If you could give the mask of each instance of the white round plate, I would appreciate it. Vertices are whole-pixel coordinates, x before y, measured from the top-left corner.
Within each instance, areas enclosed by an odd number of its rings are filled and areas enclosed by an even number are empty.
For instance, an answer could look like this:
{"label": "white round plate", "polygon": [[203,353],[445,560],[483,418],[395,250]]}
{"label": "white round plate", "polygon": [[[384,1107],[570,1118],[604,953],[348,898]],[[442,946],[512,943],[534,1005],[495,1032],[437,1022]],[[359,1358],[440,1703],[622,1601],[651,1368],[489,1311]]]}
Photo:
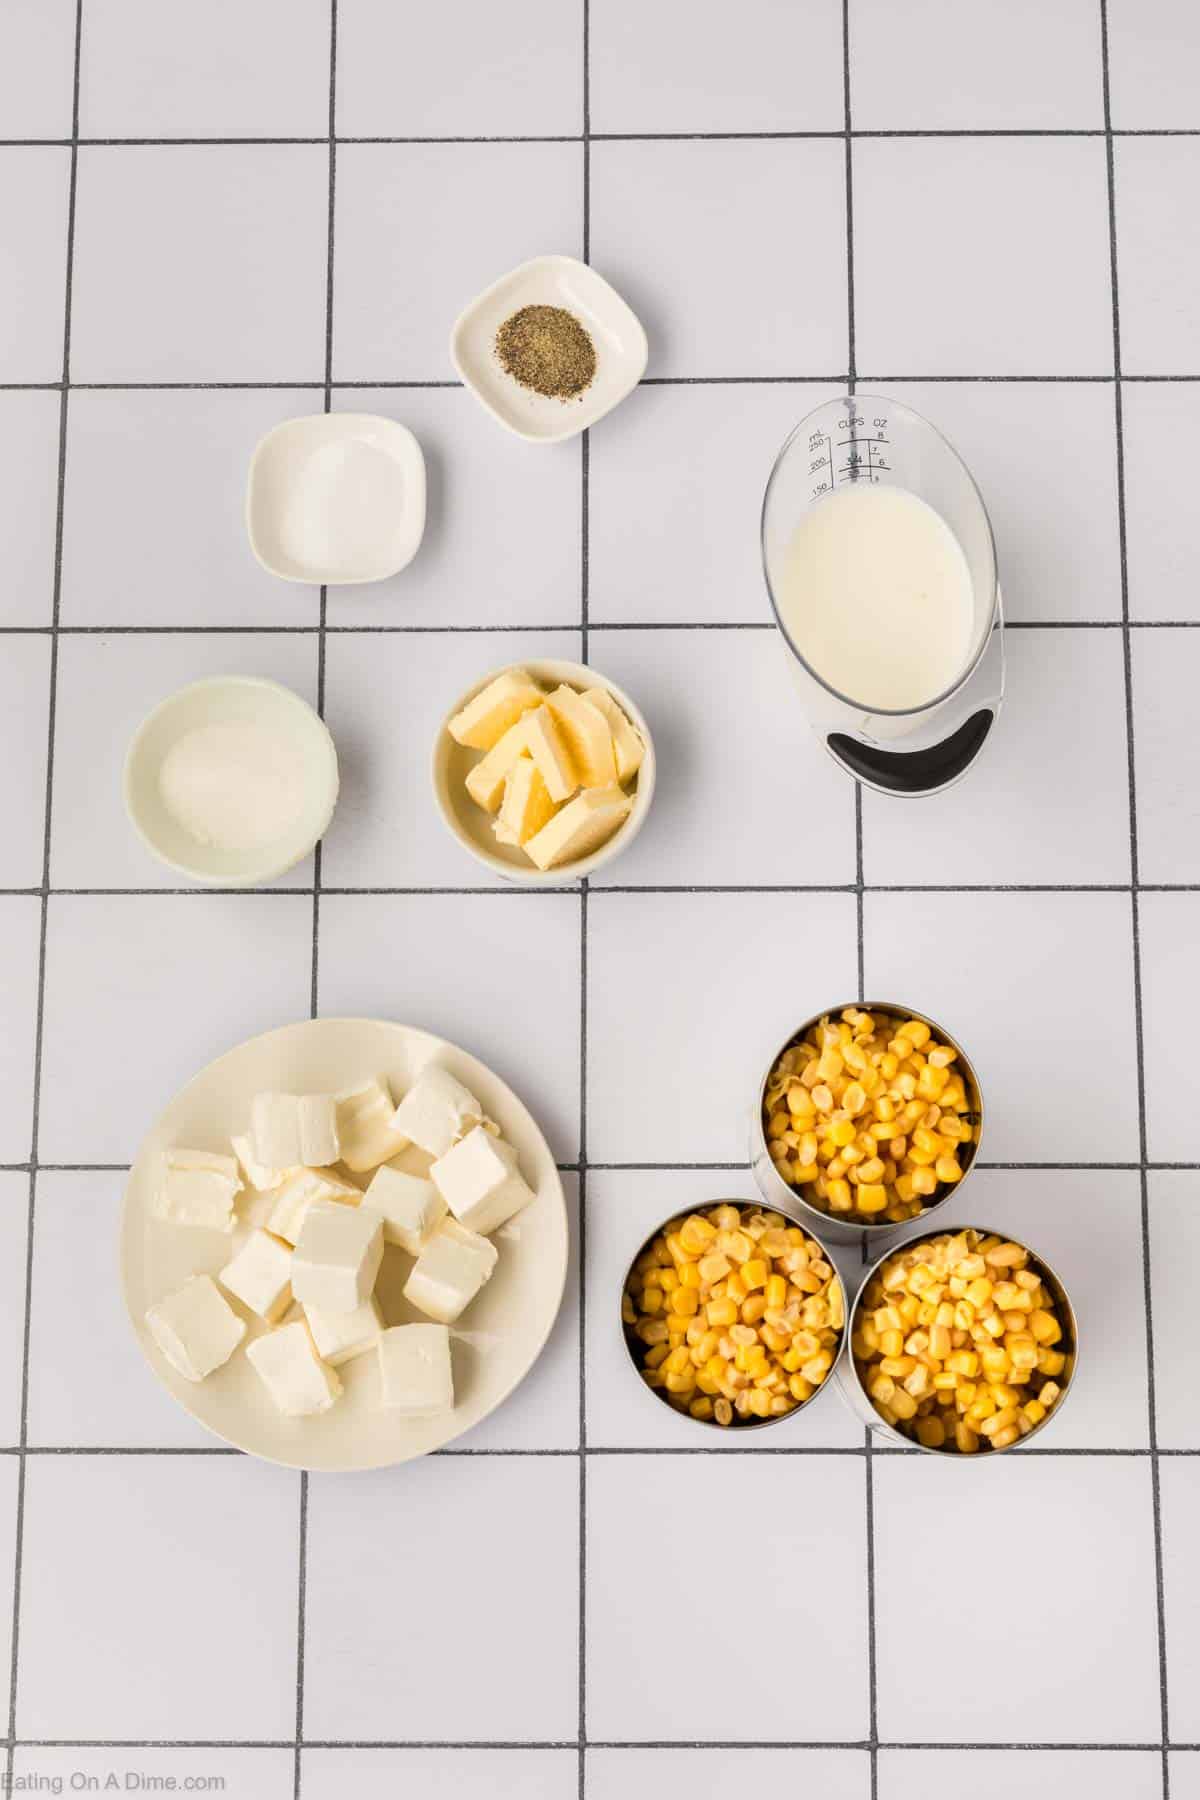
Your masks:
{"label": "white round plate", "polygon": [[[136,1335],[152,1370],[185,1410],[227,1442],[262,1458],[292,1467],[334,1472],[387,1466],[429,1453],[459,1437],[495,1409],[527,1373],[547,1340],[561,1302],[567,1270],[567,1220],[561,1183],[550,1148],[528,1111],[507,1085],[471,1055],[422,1030],[378,1020],[323,1019],[289,1025],[246,1042],[209,1065],[176,1095],[142,1142],[126,1188],[120,1242],[121,1285]],[[244,1344],[267,1328],[236,1301],[229,1301],[248,1324],[247,1337],[228,1363],[198,1384],[185,1380],[165,1361],[143,1323],[147,1308],[196,1273],[217,1274],[252,1226],[263,1223],[270,1197],[246,1191],[238,1198],[239,1227],[233,1236],[169,1224],[151,1216],[158,1155],[169,1146],[229,1153],[229,1134],[247,1130],[253,1096],[261,1091],[336,1092],[379,1074],[388,1078],[398,1099],[429,1062],[441,1063],[467,1085],[519,1154],[520,1168],[537,1198],[494,1236],[500,1259],[492,1278],[450,1332],[456,1406],[451,1414],[432,1420],[400,1420],[378,1407],[378,1359],[370,1352],[339,1367],[345,1390],[330,1412],[298,1420],[280,1415],[244,1352]],[[400,1294],[413,1259],[389,1245],[376,1290],[387,1325],[422,1319]]]}

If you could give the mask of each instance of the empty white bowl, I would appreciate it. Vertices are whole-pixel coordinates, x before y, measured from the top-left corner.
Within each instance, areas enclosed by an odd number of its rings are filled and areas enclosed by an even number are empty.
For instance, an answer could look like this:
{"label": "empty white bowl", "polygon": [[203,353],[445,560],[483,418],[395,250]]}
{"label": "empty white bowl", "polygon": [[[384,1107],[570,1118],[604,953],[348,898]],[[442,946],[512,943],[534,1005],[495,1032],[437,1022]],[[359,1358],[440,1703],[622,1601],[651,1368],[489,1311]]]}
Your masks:
{"label": "empty white bowl", "polygon": [[[142,722],[131,741],[124,768],[123,795],[127,814],[149,852],[173,870],[201,884],[236,887],[260,885],[285,873],[307,855],[327,829],[337,798],[339,781],[336,749],[329,731],[312,707],[288,688],[264,678],[231,676],[210,678],[185,687],[161,702]],[[165,757],[185,736],[204,727],[223,724],[258,725],[287,740],[301,768],[302,801],[296,815],[277,837],[246,850],[221,850],[194,837],[167,808],[159,781]]]}
{"label": "empty white bowl", "polygon": [[[451,338],[451,358],[460,377],[489,413],[511,431],[530,442],[549,443],[564,440],[595,424],[637,385],[646,367],[648,352],[646,333],[633,311],[615,290],[589,266],[567,255],[548,255],[532,259],[503,276],[469,304],[456,321]],[[551,305],[571,312],[589,333],[596,350],[596,372],[590,385],[577,397],[566,400],[544,396],[526,388],[505,371],[494,350],[497,330],[512,314],[529,305]]]}
{"label": "empty white bowl", "polygon": [[630,792],[633,801],[632,810],[610,838],[589,855],[550,870],[540,871],[519,846],[502,844],[494,837],[492,817],[476,804],[465,788],[466,774],[483,753],[458,744],[448,731],[448,722],[497,677],[516,665],[508,664],[482,675],[448,710],[433,745],[431,775],[437,807],[449,831],[476,861],[505,879],[530,886],[558,886],[592,874],[621,854],[641,831],[649,811],[655,785],[656,767],[653,740],[643,715],[626,693],[590,666],[565,661],[523,659],[520,664],[548,692],[562,682],[580,690],[596,686],[607,689],[642,737],[646,751]]}
{"label": "empty white bowl", "polygon": [[246,524],[254,555],[269,572],[285,580],[325,585],[352,585],[385,579],[399,572],[413,559],[423,536],[426,506],[426,478],[423,454],[412,432],[394,420],[370,415],[331,412],[284,421],[262,437],[251,459],[246,496]]}

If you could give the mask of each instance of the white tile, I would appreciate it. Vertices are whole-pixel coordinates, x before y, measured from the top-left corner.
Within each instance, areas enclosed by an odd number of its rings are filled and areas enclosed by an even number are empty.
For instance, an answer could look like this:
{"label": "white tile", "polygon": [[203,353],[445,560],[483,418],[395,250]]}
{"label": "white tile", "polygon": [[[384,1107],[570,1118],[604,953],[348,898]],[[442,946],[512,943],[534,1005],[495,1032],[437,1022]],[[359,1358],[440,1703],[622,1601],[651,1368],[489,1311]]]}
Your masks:
{"label": "white tile", "polygon": [[735,30],[719,0],[666,0],[648,8],[634,0],[596,0],[589,17],[590,127],[595,132],[644,133],[838,131],[844,127],[842,17],[837,0],[819,0],[805,7],[780,6],[773,0],[751,0],[739,10]]}
{"label": "white tile", "polygon": [[1062,1411],[1036,1440],[1045,1449],[1142,1449],[1148,1446],[1146,1319],[1139,1174],[1133,1170],[1057,1170],[1023,1171],[982,1169],[973,1174],[964,1194],[949,1201],[933,1221],[940,1230],[960,1223],[997,1227],[1044,1258],[1062,1280],[1076,1315],[1080,1338],[1078,1369]]}
{"label": "white tile", "polygon": [[562,1305],[548,1340],[529,1374],[505,1403],[455,1444],[465,1450],[565,1450],[578,1448],[580,1437],[579,1300],[579,1178],[568,1171],[562,1177],[567,1206],[570,1243],[568,1273]]}
{"label": "white tile", "polygon": [[45,833],[47,743],[50,676],[50,640],[41,636],[7,638],[0,664],[0,811],[6,826],[0,844],[0,886],[29,887],[41,884]]}
{"label": "white tile", "polygon": [[854,147],[854,228],[857,361],[866,387],[877,374],[1015,375],[1098,374],[1111,373],[1113,346],[1105,153],[1101,139],[989,138],[857,140]]}
{"label": "white tile", "polygon": [[[52,881],[56,887],[172,888],[187,884],[177,873],[153,857],[135,833],[125,813],[122,796],[122,771],[130,740],[144,717],[172,692],[204,677],[231,674],[259,675],[278,680],[311,703],[315,702],[317,651],[315,635],[168,633],[107,636],[84,634],[59,640],[51,856]],[[289,888],[312,883],[312,860],[307,859],[278,883]]]}
{"label": "white tile", "polygon": [[[651,377],[835,375],[847,365],[845,149],[839,140],[595,142],[590,155],[591,258],[637,311],[649,335]],[[798,194],[804,196],[803,230],[792,228]],[[764,484],[775,446],[764,444]]]}
{"label": "white tile", "polygon": [[[1115,409],[1111,386],[1098,383],[987,382],[888,382],[888,392],[916,409],[942,431],[970,468],[984,498],[995,533],[1005,615],[1008,620],[1095,620],[1121,617],[1120,557],[1118,535]],[[1126,483],[1129,471],[1129,429],[1125,414]]]}
{"label": "white tile", "polygon": [[17,1729],[26,1738],[289,1738],[294,1731],[299,1489],[295,1475],[246,1458],[63,1457],[31,1458],[26,1473]]}
{"label": "white tile", "polygon": [[[305,1731],[311,1737],[466,1742],[575,1739],[578,1711],[578,1464],[576,1458],[433,1458],[355,1480],[319,1477],[309,1482]],[[512,1653],[518,1624],[520,1653]]]}
{"label": "white tile", "polygon": [[328,219],[328,153],[324,146],[164,146],[83,148],[79,153],[70,368],[76,381],[288,381],[320,379],[324,364]]}
{"label": "white tile", "polygon": [[1101,47],[1098,15],[1090,0],[1061,0],[1050,10],[1033,0],[986,0],[967,9],[950,0],[912,0],[900,9],[883,0],[853,0],[850,7],[851,113],[855,130],[946,130],[1099,128],[1103,125]]}
{"label": "white tile", "polygon": [[[605,1741],[854,1740],[867,1729],[867,1626],[864,1461],[859,1457],[670,1457],[606,1456],[588,1461],[587,1650],[587,1715],[589,1736]],[[694,1647],[709,1643],[714,1626],[712,1570],[716,1539],[752,1524],[755,1559],[762,1570],[803,1570],[803,1580],[765,1580],[756,1585],[752,1628],[722,1634],[719,1680],[698,1683]],[[660,1636],[644,1629],[644,1608],[649,1595],[681,1653],[664,1655]],[[806,1659],[804,1681],[795,1678],[795,1647],[820,1639],[821,1655]]]}
{"label": "white tile", "polygon": [[1159,1446],[1167,1449],[1200,1450],[1200,1418],[1195,1399],[1200,1380],[1200,1354],[1195,1331],[1194,1283],[1192,1273],[1200,1256],[1200,1173],[1193,1170],[1153,1170],[1148,1175],[1149,1217],[1155,1358],[1155,1401]]}
{"label": "white tile", "polygon": [[[731,1199],[736,1204],[761,1204],[761,1197],[748,1170],[595,1170],[590,1171],[587,1184],[586,1365],[587,1440],[590,1447],[635,1449],[730,1450],[751,1454],[783,1448],[858,1448],[863,1444],[863,1430],[832,1386],[790,1419],[764,1431],[712,1431],[682,1417],[640,1382],[629,1361],[619,1317],[620,1298],[629,1265],[645,1240],[672,1216]],[[854,1285],[859,1256],[855,1247],[844,1279]]]}
{"label": "white tile", "polygon": [[1190,128],[1200,125],[1200,37],[1195,10],[1186,0],[1107,0],[1107,27],[1112,123],[1119,130],[1141,129]]}
{"label": "white tile", "polygon": [[8,146],[0,151],[0,381],[50,382],[62,379],[69,153],[65,148]]}
{"label": "white tile", "polygon": [[19,1441],[21,1418],[29,1177],[26,1172],[0,1172],[0,1348],[0,1443],[11,1446]]}
{"label": "white tile", "polygon": [[983,1158],[990,1161],[1106,1162],[1137,1158],[1138,1136],[1130,903],[1125,893],[985,893],[963,894],[867,894],[865,905],[866,995],[911,1003],[941,1023],[971,1058],[983,1089],[985,1112]]}
{"label": "white tile", "polygon": [[223,1793],[227,1800],[290,1800],[294,1793],[294,1752],[291,1748],[199,1747],[103,1748],[77,1745],[68,1747],[20,1746],[14,1753],[14,1792],[22,1781],[27,1791],[58,1793],[77,1791],[117,1792],[184,1791],[189,1782],[193,1790]]}
{"label": "white tile", "polygon": [[279,581],[262,569],[251,552],[243,517],[247,472],[256,441],[281,419],[321,411],[322,395],[311,390],[118,392],[85,390],[72,393],[68,420],[68,499],[64,512],[61,620],[66,625],[316,625],[319,609],[318,588]]}
{"label": "white tile", "polygon": [[[594,435],[590,444],[588,538],[589,616],[593,623],[765,622],[770,618],[757,530],[748,528],[761,506],[772,458],[801,418],[833,393],[829,386],[787,382],[754,385],[740,384],[644,386]],[[646,469],[654,469],[654,505],[646,506]]]}
{"label": "white tile", "polygon": [[0,392],[0,556],[7,574],[0,604],[0,617],[5,625],[48,625],[52,616],[58,476],[60,397],[56,392]]}
{"label": "white tile", "polygon": [[1193,893],[1142,893],[1139,901],[1147,1139],[1150,1160],[1162,1162],[1194,1162],[1200,1160],[1200,1071],[1191,1057],[1180,1054],[1180,1030],[1200,1005],[1200,972],[1195,951],[1200,927],[1200,895]]}
{"label": "white tile", "polygon": [[448,339],[457,315],[477,293],[511,268],[545,251],[579,253],[582,191],[582,146],[560,143],[341,145],[337,158],[333,357],[338,380],[452,379]]}
{"label": "white tile", "polygon": [[1123,644],[1117,630],[1040,629],[1007,633],[1005,701],[980,760],[959,786],[917,803],[865,791],[863,798],[864,866],[868,882],[945,885],[1128,883],[1130,876],[1129,794]]}
{"label": "white tile", "polygon": [[1115,200],[1122,367],[1125,374],[1200,374],[1200,325],[1192,296],[1200,266],[1196,255],[1193,201],[1200,170],[1200,143],[1190,138],[1140,137],[1115,140]]}
{"label": "white tile", "polygon": [[323,883],[328,887],[413,886],[500,887],[504,884],[470,856],[446,828],[438,811],[427,772],[433,744],[444,718],[459,696],[490,669],[538,657],[579,660],[579,633],[465,633],[457,634],[331,634],[326,641],[326,718],[339,749],[341,786],[338,807],[323,847]]}
{"label": "white tile", "polygon": [[357,1800],[394,1800],[401,1794],[408,1800],[441,1800],[450,1793],[458,1800],[494,1800],[499,1792],[520,1796],[520,1800],[578,1800],[578,1753],[573,1749],[388,1749],[306,1749],[303,1755],[302,1791],[306,1800],[342,1800],[349,1793]]}
{"label": "white tile", "polygon": [[369,0],[339,0],[337,30],[337,128],[341,135],[378,137],[521,136],[576,134],[582,131],[583,83],[582,12],[553,0],[516,0],[507,8],[475,7],[460,0],[423,13],[415,30],[413,16],[400,8],[378,7]]}
{"label": "white tile", "polygon": [[197,893],[184,896],[56,896],[49,907],[40,1145],[42,1160],[53,1162],[128,1162],[154,1118],[177,1088],[217,1056],[246,1038],[310,1012],[312,908],[306,896]]}
{"label": "white tile", "polygon": [[257,0],[249,7],[236,0],[190,0],[165,10],[153,0],[107,0],[89,14],[83,31],[80,79],[80,132],[86,137],[257,137],[322,136],[328,132],[330,72],[330,16],[328,0]]}
{"label": "white tile", "polygon": [[[597,878],[596,885],[853,884],[856,863],[853,789],[808,728],[788,666],[788,655],[776,631],[594,631],[590,635],[589,659],[641,704],[656,742],[657,776],[652,814],[635,844]],[[780,830],[782,795],[803,793],[803,825]]]}
{"label": "white tile", "polygon": [[12,1649],[12,1626],[14,1591],[14,1572],[17,1525],[17,1494],[19,1467],[16,1457],[5,1457],[0,1472],[0,1651],[7,1665],[11,1665]]}
{"label": "white tile", "polygon": [[1176,1751],[1169,1755],[1171,1794],[1174,1800],[1200,1800],[1200,1751]]}
{"label": "white tile", "polygon": [[1162,1523],[1169,1728],[1171,1738],[1180,1743],[1200,1741],[1200,1550],[1197,1543],[1196,1521],[1200,1507],[1200,1462],[1192,1459],[1166,1459],[1159,1466]]}
{"label": "white tile", "polygon": [[[574,893],[530,892],[510,888],[486,895],[325,896],[321,905],[320,1008],[322,1015],[395,1018],[434,1032],[480,1057],[517,1092],[530,1109],[560,1161],[574,1161],[578,1144],[579,1094],[580,899]],[[538,996],[557,997],[557,1003],[537,1005]]]}
{"label": "white tile", "polygon": [[588,1074],[589,1158],[606,1162],[741,1162],[746,1157],[750,1114],[769,1060],[800,1022],[822,1006],[843,1003],[856,992],[856,911],[852,894],[617,894],[596,890],[588,905]]}
{"label": "white tile", "polygon": [[170,1396],[149,1370],[134,1335],[116,1279],[97,1280],[97,1262],[117,1240],[125,1178],[123,1172],[41,1171],[38,1178],[35,1211],[30,1343],[28,1439],[35,1446],[212,1448],[215,1441]]}
{"label": "white tile", "polygon": [[0,16],[0,116],[4,121],[5,136],[12,138],[66,138],[71,136],[76,0],[9,0]]}
{"label": "white tile", "polygon": [[1197,679],[1200,675],[1200,631],[1165,628],[1132,633],[1133,728],[1137,785],[1138,858],[1140,880],[1151,883],[1200,883],[1200,751],[1193,725]]}
{"label": "white tile", "polygon": [[974,1800],[1011,1800],[1015,1793],[1030,1795],[1031,1800],[1084,1800],[1162,1800],[1162,1755],[1154,1751],[1111,1753],[1105,1751],[921,1750],[881,1750],[878,1759],[878,1800],[959,1800],[966,1793]]}
{"label": "white tile", "polygon": [[[1031,1555],[1028,1603],[964,1608],[958,1581],[935,1574],[946,1554],[947,1471],[939,1459],[915,1456],[877,1457],[874,1470],[875,1565],[879,1735],[887,1741],[925,1742],[951,1736],[959,1742],[1111,1743],[1155,1740],[1160,1728],[1153,1522],[1149,1463],[1143,1459],[1001,1456],[958,1472],[968,1485],[972,1541],[1025,1546]],[[911,1653],[915,1644],[953,1644],[953,1653],[938,1659],[938,1680],[930,1681],[927,1662]]]}
{"label": "white tile", "polygon": [[23,1162],[29,1157],[31,1148],[34,1056],[38,997],[38,979],[41,903],[37,897],[0,896],[0,1014],[6,1025],[0,1036],[0,1162]]}
{"label": "white tile", "polygon": [[374,413],[401,421],[418,437],[426,464],[427,498],[425,534],[415,560],[390,581],[328,589],[328,622],[333,625],[577,625],[582,607],[581,449],[578,441],[544,448],[540,456],[513,434],[499,430],[470,394],[461,388],[379,390],[335,389],[334,410]]}
{"label": "white tile", "polygon": [[1132,619],[1200,621],[1200,543],[1190,525],[1192,494],[1190,460],[1194,413],[1194,389],[1191,383],[1126,382],[1122,384],[1124,462],[1129,606]]}
{"label": "white tile", "polygon": [[587,1752],[587,1793],[591,1800],[626,1800],[629,1793],[654,1794],[661,1800],[696,1800],[696,1796],[720,1792],[818,1794],[825,1800],[868,1800],[871,1788],[869,1756],[862,1751],[714,1747],[665,1749],[600,1749]]}

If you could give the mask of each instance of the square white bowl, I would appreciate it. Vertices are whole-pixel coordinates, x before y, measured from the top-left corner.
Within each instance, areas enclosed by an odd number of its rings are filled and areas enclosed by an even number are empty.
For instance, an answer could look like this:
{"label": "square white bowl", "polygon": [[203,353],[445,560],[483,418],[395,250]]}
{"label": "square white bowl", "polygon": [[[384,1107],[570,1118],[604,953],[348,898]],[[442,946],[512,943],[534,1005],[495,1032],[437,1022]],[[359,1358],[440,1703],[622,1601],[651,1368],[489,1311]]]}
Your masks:
{"label": "square white bowl", "polygon": [[[524,263],[500,278],[469,304],[456,321],[451,337],[451,356],[459,376],[489,413],[507,428],[529,442],[550,443],[565,440],[592,426],[629,394],[642,378],[648,358],[647,336],[639,320],[619,294],[589,266],[566,255],[545,255]],[[590,386],[574,401],[548,397],[526,389],[504,371],[494,351],[497,330],[509,316],[530,304],[560,307],[574,314],[589,333],[596,348],[596,372]]]}
{"label": "square white bowl", "polygon": [[[269,572],[287,581],[350,586],[389,578],[407,566],[419,548],[424,531],[426,504],[425,462],[419,443],[408,428],[393,419],[367,414],[329,412],[284,421],[262,437],[251,459],[246,496],[246,525],[254,555]],[[358,456],[358,476],[332,497],[325,522],[315,519],[319,459],[327,463],[332,477],[337,454]],[[340,531],[358,544],[339,557],[321,539],[321,529]],[[299,548],[294,539],[301,517],[314,532],[312,542]]]}

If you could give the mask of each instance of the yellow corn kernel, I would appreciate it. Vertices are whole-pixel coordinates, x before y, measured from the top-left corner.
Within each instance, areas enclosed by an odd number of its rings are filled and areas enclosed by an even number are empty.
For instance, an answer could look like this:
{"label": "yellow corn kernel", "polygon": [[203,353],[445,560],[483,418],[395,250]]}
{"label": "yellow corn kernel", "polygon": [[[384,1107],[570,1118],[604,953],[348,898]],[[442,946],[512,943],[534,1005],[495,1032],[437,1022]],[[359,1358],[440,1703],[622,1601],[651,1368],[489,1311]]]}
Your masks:
{"label": "yellow corn kernel", "polygon": [[938,1156],[934,1165],[934,1172],[938,1181],[947,1184],[952,1184],[961,1180],[963,1171],[955,1156],[951,1152]]}
{"label": "yellow corn kernel", "polygon": [[725,1289],[725,1296],[739,1305],[746,1299],[749,1291],[739,1272],[734,1271],[726,1278]]}
{"label": "yellow corn kernel", "polygon": [[680,1286],[698,1289],[702,1286],[702,1279],[699,1263],[689,1263],[680,1268]]}
{"label": "yellow corn kernel", "polygon": [[771,1274],[766,1282],[765,1293],[765,1305],[774,1309],[781,1308],[786,1304],[787,1286],[786,1278],[779,1274]]}
{"label": "yellow corn kernel", "polygon": [[706,1308],[706,1318],[710,1327],[721,1328],[735,1323],[740,1315],[737,1302],[726,1295],[708,1302]]}
{"label": "yellow corn kernel", "polygon": [[678,1234],[682,1245],[692,1254],[701,1254],[711,1245],[716,1235],[715,1227],[699,1214],[688,1215],[681,1227]]}
{"label": "yellow corn kernel", "polygon": [[762,1318],[766,1310],[766,1303],[765,1296],[761,1293],[756,1292],[749,1295],[742,1305],[740,1311],[740,1318],[745,1325],[756,1325]]}
{"label": "yellow corn kernel", "polygon": [[695,1389],[695,1372],[689,1368],[678,1374],[670,1373],[666,1375],[665,1386],[669,1393],[683,1395],[690,1393]]}
{"label": "yellow corn kernel", "polygon": [[673,1268],[663,1268],[658,1271],[658,1284],[664,1293],[668,1294],[677,1289],[680,1284],[678,1272]]}
{"label": "yellow corn kernel", "polygon": [[[936,1174],[932,1168],[921,1166],[911,1167],[910,1174],[911,1188],[914,1196],[929,1197],[935,1192],[938,1184]],[[909,1162],[915,1161],[915,1153],[909,1152]]]}
{"label": "yellow corn kernel", "polygon": [[707,1422],[712,1419],[714,1410],[713,1401],[709,1398],[702,1395],[691,1402],[688,1409],[690,1416],[698,1420]]}
{"label": "yellow corn kernel", "polygon": [[743,1262],[741,1270],[741,1279],[748,1292],[764,1287],[770,1271],[765,1260],[756,1257]]}
{"label": "yellow corn kernel", "polygon": [[698,1290],[693,1287],[681,1285],[671,1295],[670,1310],[677,1315],[684,1318],[694,1315],[698,1310],[700,1303]]}
{"label": "yellow corn kernel", "polygon": [[964,1421],[957,1421],[955,1428],[955,1439],[956,1447],[960,1453],[967,1454],[977,1452],[979,1448],[979,1437]]}
{"label": "yellow corn kernel", "polygon": [[801,1404],[810,1398],[815,1390],[810,1382],[798,1373],[792,1373],[788,1381],[788,1391],[792,1398]]}
{"label": "yellow corn kernel", "polygon": [[668,1346],[664,1343],[651,1346],[647,1351],[643,1360],[645,1367],[656,1368],[664,1361],[669,1353]]}
{"label": "yellow corn kernel", "polygon": [[879,1183],[861,1183],[857,1190],[857,1205],[860,1212],[868,1214],[878,1213],[886,1210],[888,1202],[886,1187]]}
{"label": "yellow corn kernel", "polygon": [[944,1445],[946,1433],[943,1423],[935,1414],[916,1419],[915,1428],[918,1441],[927,1448],[940,1449]]}
{"label": "yellow corn kernel", "polygon": [[1036,1308],[1029,1315],[1029,1329],[1038,1345],[1053,1345],[1061,1339],[1062,1331],[1058,1322],[1051,1313],[1041,1308]]}

